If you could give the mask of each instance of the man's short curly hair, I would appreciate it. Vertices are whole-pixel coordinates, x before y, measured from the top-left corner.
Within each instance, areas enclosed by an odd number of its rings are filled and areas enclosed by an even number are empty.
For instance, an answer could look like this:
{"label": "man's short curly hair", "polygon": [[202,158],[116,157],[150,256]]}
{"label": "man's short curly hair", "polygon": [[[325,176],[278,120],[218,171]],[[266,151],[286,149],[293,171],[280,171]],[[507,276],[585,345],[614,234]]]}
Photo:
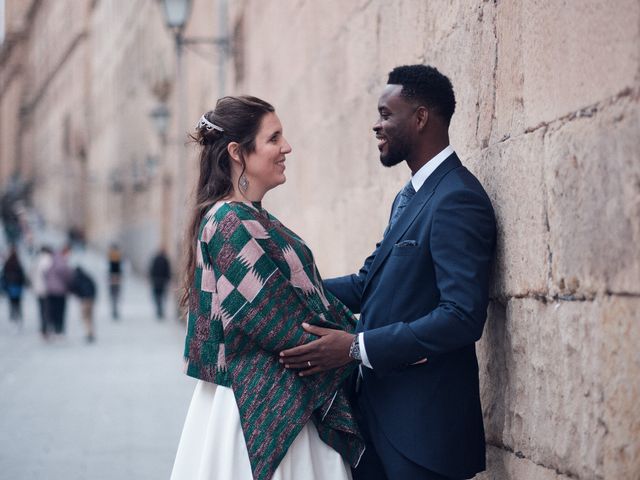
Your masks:
{"label": "man's short curly hair", "polygon": [[434,110],[449,125],[452,116],[455,110],[455,97],[452,85],[449,79],[435,68],[431,66],[421,65],[407,65],[394,68],[389,74],[388,80],[387,84],[402,85],[401,96],[415,100]]}

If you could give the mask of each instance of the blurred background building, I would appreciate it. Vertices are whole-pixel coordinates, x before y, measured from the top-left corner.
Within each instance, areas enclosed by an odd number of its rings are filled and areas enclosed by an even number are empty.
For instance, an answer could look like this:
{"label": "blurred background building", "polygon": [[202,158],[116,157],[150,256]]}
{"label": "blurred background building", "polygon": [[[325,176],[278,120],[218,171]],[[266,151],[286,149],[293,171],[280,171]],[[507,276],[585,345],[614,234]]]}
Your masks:
{"label": "blurred background building", "polygon": [[452,143],[465,164],[482,180],[494,203],[499,223],[499,240],[489,320],[479,347],[482,388],[489,447],[487,480],[636,479],[640,474],[640,253],[640,4],[637,0],[435,1],[413,0],[192,0],[183,24],[168,28],[164,2],[153,0],[0,0],[5,20],[0,53],[0,185],[5,211],[29,211],[57,229],[79,231],[99,250],[117,241],[137,269],[144,269],[158,246],[164,245],[176,261],[197,163],[186,134],[222,94],[252,93],[274,103],[293,149],[287,168],[288,183],[268,195],[265,206],[308,241],[325,276],[355,271],[381,236],[393,197],[410,173],[403,165],[389,171],[380,166],[371,127],[376,117],[377,98],[390,68],[403,63],[432,63],[452,79],[458,103],[451,130]]}

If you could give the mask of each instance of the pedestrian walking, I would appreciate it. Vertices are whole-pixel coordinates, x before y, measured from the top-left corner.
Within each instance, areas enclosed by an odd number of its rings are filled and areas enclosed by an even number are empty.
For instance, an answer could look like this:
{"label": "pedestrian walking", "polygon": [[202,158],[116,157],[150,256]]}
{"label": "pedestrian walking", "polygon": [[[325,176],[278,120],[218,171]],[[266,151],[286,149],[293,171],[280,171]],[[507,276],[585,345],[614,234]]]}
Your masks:
{"label": "pedestrian walking", "polygon": [[119,309],[118,309],[121,290],[122,278],[122,255],[119,246],[116,244],[111,244],[108,254],[108,269],[109,275],[108,280],[111,305],[112,317],[116,321],[119,317]]}
{"label": "pedestrian walking", "polygon": [[59,335],[65,334],[65,324],[66,296],[68,292],[68,287],[71,280],[72,272],[68,264],[68,258],[70,251],[69,247],[65,246],[62,250],[54,254],[51,266],[45,274],[45,281],[47,293],[47,303],[46,308],[48,319],[50,320],[54,334]]}
{"label": "pedestrian walking", "polygon": [[3,267],[2,276],[2,284],[9,300],[9,304],[10,312],[8,317],[20,327],[22,323],[22,314],[21,305],[23,290],[26,285],[27,279],[17,253],[16,247],[12,246],[8,257]]}
{"label": "pedestrian walking", "polygon": [[149,271],[149,275],[152,289],[152,293],[156,309],[156,315],[158,319],[162,319],[164,316],[164,301],[166,288],[170,281],[171,275],[170,263],[164,249],[160,249],[156,255],[152,259]]}
{"label": "pedestrian walking", "polygon": [[85,270],[79,266],[74,269],[71,281],[69,287],[70,292],[78,297],[81,303],[82,318],[85,325],[86,333],[86,341],[92,344],[95,340],[95,332],[93,318],[93,311],[96,294],[96,286],[94,280]]}
{"label": "pedestrian walking", "polygon": [[40,316],[40,331],[43,339],[47,339],[51,330],[52,326],[47,313],[47,290],[45,276],[46,272],[51,268],[53,261],[53,250],[48,246],[42,246],[36,257],[32,273],[32,287],[38,301],[39,312]]}

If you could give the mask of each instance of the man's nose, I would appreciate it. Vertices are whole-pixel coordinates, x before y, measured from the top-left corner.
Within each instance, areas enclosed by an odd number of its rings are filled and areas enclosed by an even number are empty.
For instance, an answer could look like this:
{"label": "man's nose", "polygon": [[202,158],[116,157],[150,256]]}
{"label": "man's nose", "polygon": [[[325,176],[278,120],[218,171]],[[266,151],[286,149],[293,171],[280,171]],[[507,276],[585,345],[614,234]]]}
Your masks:
{"label": "man's nose", "polygon": [[374,124],[372,128],[372,129],[376,134],[382,128],[380,123],[380,119],[378,119]]}
{"label": "man's nose", "polygon": [[291,153],[292,149],[292,148],[286,139],[285,138],[284,143],[282,150],[282,153],[286,154]]}

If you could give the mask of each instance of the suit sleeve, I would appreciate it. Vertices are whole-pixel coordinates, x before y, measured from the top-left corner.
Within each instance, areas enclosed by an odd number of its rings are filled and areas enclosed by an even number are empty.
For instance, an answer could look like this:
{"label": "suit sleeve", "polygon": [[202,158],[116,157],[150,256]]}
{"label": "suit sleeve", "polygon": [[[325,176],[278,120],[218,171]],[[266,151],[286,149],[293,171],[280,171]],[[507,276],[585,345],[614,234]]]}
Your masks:
{"label": "suit sleeve", "polygon": [[486,317],[490,268],[495,242],[495,221],[493,211],[488,199],[475,192],[466,190],[453,192],[440,200],[434,213],[429,241],[440,298],[438,306],[428,314],[411,322],[398,322],[365,332],[364,336],[370,361],[377,372],[384,373],[410,364],[426,357],[446,353],[474,343],[481,337]]}

